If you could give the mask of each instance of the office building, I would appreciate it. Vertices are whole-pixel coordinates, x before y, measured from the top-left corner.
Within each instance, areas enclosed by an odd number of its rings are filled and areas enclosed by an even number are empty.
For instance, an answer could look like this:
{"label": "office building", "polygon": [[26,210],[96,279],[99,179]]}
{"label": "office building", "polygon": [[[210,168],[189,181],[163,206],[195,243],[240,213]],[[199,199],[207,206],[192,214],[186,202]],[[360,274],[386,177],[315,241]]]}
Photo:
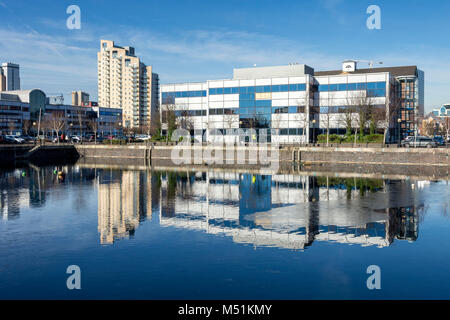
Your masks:
{"label": "office building", "polygon": [[436,117],[441,118],[445,118],[450,117],[450,103],[449,104],[445,104],[443,105],[438,109],[434,109],[432,112],[432,114]]}
{"label": "office building", "polygon": [[157,112],[159,99],[159,78],[157,74],[153,73],[152,66],[145,65],[135,54],[135,49],[132,47],[120,47],[115,45],[113,41],[101,40],[101,46],[98,55],[98,102],[100,106],[123,109],[123,128],[137,128],[151,125],[152,119],[152,115]]}
{"label": "office building", "polygon": [[60,131],[72,134],[79,134],[96,131],[104,135],[117,134],[122,132],[122,109],[93,106],[81,106],[65,105],[61,103],[53,103],[42,90],[37,89],[27,90],[0,92],[0,134],[18,134],[27,133],[30,131],[37,131],[38,124],[40,119],[40,128],[42,132],[51,135],[55,128],[51,123],[61,122],[58,125]]}
{"label": "office building", "polygon": [[4,74],[3,75],[3,70],[4,69],[0,68],[0,91],[5,91],[6,89],[6,78]]}
{"label": "office building", "polygon": [[[292,64],[285,66],[245,68],[234,69],[233,79],[224,80],[211,80],[199,83],[165,84],[161,86],[161,110],[162,133],[167,135],[168,125],[168,112],[174,112],[179,126],[187,129],[196,140],[205,141],[216,141],[220,139],[231,142],[249,142],[264,141],[286,144],[314,142],[319,133],[344,134],[362,127],[369,131],[369,121],[373,121],[380,134],[388,124],[387,141],[395,141],[399,129],[403,137],[414,134],[419,117],[423,116],[424,104],[424,73],[415,66],[359,69],[356,61],[344,61],[341,70],[316,72],[308,65]],[[370,110],[370,114],[360,117],[362,108]]]}
{"label": "office building", "polygon": [[1,89],[3,91],[7,91],[20,90],[20,72],[19,65],[17,64],[11,63],[7,62],[9,63],[2,63],[1,65],[2,73],[4,77],[0,77],[4,80],[0,80],[0,82],[6,81]]}
{"label": "office building", "polygon": [[72,105],[77,106],[84,106],[89,103],[89,94],[82,91],[73,91],[72,94]]}

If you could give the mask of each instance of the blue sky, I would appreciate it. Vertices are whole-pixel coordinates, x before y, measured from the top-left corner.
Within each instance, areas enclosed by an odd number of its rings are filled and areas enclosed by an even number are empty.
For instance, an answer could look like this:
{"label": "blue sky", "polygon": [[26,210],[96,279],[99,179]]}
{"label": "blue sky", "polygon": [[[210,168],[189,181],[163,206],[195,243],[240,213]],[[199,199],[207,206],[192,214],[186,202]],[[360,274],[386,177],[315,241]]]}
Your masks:
{"label": "blue sky", "polygon": [[[317,70],[340,69],[340,63],[346,59],[375,60],[384,62],[385,66],[416,65],[426,72],[426,111],[430,110],[450,101],[450,24],[448,20],[450,1],[438,0],[425,1],[413,0],[368,1],[360,0],[273,1],[269,0],[185,1],[163,0],[155,1],[108,1],[0,0],[0,61],[9,61],[21,64],[22,89],[39,87],[49,94],[63,93],[68,100],[72,90],[83,90],[89,92],[93,99],[97,99],[97,79],[96,56],[100,39],[114,40],[120,46],[135,46],[137,55],[160,75],[161,83],[212,80],[232,77],[232,67],[278,65],[296,62],[308,64]],[[81,9],[81,30],[66,29],[66,7],[76,3]],[[366,8],[373,3],[381,8],[382,30],[368,30]]]}

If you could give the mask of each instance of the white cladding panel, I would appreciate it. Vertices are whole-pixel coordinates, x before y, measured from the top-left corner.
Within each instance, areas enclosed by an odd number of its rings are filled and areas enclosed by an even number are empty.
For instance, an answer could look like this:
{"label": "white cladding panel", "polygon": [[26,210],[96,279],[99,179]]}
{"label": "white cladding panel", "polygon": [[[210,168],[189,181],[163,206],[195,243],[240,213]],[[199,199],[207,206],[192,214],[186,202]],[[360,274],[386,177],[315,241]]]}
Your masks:
{"label": "white cladding panel", "polygon": [[239,94],[226,94],[228,95],[224,95],[224,101],[239,101]]}
{"label": "white cladding panel", "polygon": [[209,103],[218,101],[222,101],[223,103],[224,96],[222,95],[209,95]]}
{"label": "white cladding panel", "polygon": [[284,106],[288,106],[289,104],[289,100],[287,99],[275,99],[277,100],[272,100],[272,105],[273,107]]}
{"label": "white cladding panel", "polygon": [[224,82],[224,87],[238,87],[239,85],[239,81],[237,80],[227,80],[225,81]]}
{"label": "white cladding panel", "polygon": [[219,88],[223,87],[223,85],[224,81],[209,81],[208,84],[209,84],[209,88]]}
{"label": "white cladding panel", "polygon": [[289,83],[289,78],[273,78],[272,81],[272,85],[276,85],[287,84]]}
{"label": "white cladding panel", "polygon": [[175,91],[188,91],[188,85],[186,84],[178,84],[180,85],[175,85]]}
{"label": "white cladding panel", "polygon": [[198,91],[202,90],[202,84],[189,84],[189,91]]}
{"label": "white cladding panel", "polygon": [[241,87],[250,86],[255,86],[255,80],[240,80],[240,85]]}
{"label": "white cladding panel", "polygon": [[288,99],[289,97],[289,92],[272,92],[272,100],[281,99]]}
{"label": "white cladding panel", "polygon": [[224,107],[227,108],[239,108],[239,101],[225,101],[224,103]]}
{"label": "white cladding panel", "polygon": [[175,85],[162,85],[161,87],[161,91],[164,92],[171,92],[175,91]]}
{"label": "white cladding panel", "polygon": [[255,85],[258,86],[267,85],[271,85],[271,79],[256,79],[255,81]]}
{"label": "white cladding panel", "polygon": [[210,110],[212,108],[223,108],[224,106],[224,102],[222,101],[210,101],[209,106]]}

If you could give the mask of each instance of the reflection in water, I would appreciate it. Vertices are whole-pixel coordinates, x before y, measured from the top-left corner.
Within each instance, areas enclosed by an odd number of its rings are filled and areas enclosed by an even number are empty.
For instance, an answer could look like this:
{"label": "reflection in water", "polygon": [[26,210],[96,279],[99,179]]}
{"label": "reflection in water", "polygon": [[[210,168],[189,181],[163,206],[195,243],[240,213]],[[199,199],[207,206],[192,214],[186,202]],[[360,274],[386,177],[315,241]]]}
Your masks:
{"label": "reflection in water", "polygon": [[145,220],[149,216],[151,219],[152,190],[151,175],[145,172],[133,171],[100,171],[98,178],[98,230],[100,233],[100,240],[102,244],[108,244],[113,243],[116,239],[132,237],[135,231],[138,227],[140,222]]}
{"label": "reflection in water", "polygon": [[[418,234],[419,212],[424,210],[422,205],[415,205],[411,184],[407,182],[392,182],[380,180],[346,179],[286,175],[258,176],[246,174],[209,172],[192,175],[180,175],[176,180],[171,173],[161,175],[161,192],[160,225],[206,231],[211,234],[218,234],[232,237],[234,242],[252,244],[256,246],[270,246],[293,249],[303,249],[309,246],[315,241],[330,241],[367,246],[374,245],[381,247],[389,246],[395,238],[416,241]],[[389,207],[395,203],[406,203],[404,207]]]}
{"label": "reflection in water", "polygon": [[[141,222],[152,218],[152,211],[159,212],[159,225],[198,230],[212,234],[230,237],[237,243],[302,250],[318,241],[322,241],[383,247],[389,246],[395,239],[413,241],[418,238],[418,227],[426,211],[419,190],[425,186],[409,181],[391,181],[387,180],[287,175],[274,175],[270,176],[219,172],[178,173],[170,172],[134,171],[106,169],[84,169],[75,167],[39,168],[33,167],[7,172],[0,172],[0,211],[4,220],[19,218],[22,208],[45,206],[47,197],[56,197],[63,202],[70,192],[80,192],[74,201],[76,206],[82,206],[83,198],[89,196],[92,189],[97,189],[98,199],[98,230],[101,244],[112,244],[116,240],[132,237]],[[73,185],[83,186],[85,191],[74,190]],[[58,177],[64,172],[64,181]]]}

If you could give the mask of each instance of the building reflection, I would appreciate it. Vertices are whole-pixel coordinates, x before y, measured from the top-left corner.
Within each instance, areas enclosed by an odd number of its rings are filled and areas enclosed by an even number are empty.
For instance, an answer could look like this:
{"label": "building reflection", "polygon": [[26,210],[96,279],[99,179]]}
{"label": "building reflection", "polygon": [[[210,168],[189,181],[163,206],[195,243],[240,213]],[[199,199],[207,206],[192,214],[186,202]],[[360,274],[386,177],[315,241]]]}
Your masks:
{"label": "building reflection", "polygon": [[[169,174],[161,175],[161,192],[160,225],[199,230],[212,234],[229,236],[237,243],[302,250],[318,241],[334,242],[367,246],[388,247],[395,239],[414,241],[418,238],[419,210],[424,207],[414,202],[413,191],[410,182],[358,179],[348,179],[321,177],[285,175],[257,176],[247,174],[212,172],[207,173],[187,174],[177,179]],[[404,206],[396,207],[392,197]]]}
{"label": "building reflection", "polygon": [[[67,184],[74,185],[80,184],[85,185],[92,182],[95,177],[94,169],[81,169],[69,166],[49,167],[38,167],[31,165],[28,167],[5,171],[0,171],[0,213],[3,220],[11,220],[19,218],[22,210],[29,208],[36,208],[45,206],[46,201],[50,194],[62,198],[68,197]],[[63,175],[66,184],[60,182]]]}
{"label": "building reflection", "polygon": [[98,172],[98,230],[100,234],[100,242],[103,244],[110,244],[119,239],[128,238],[133,236],[141,221],[151,217],[152,209],[152,175],[144,171],[135,171],[103,170]]}
{"label": "building reflection", "polygon": [[[302,250],[318,241],[327,241],[366,246],[387,247],[396,240],[416,241],[418,237],[418,227],[424,216],[423,193],[417,190],[424,187],[423,182],[385,180],[292,175],[277,175],[267,176],[214,171],[193,173],[189,172],[161,172],[145,170],[124,170],[105,168],[83,168],[75,166],[40,168],[31,166],[24,169],[0,172],[0,212],[3,220],[17,219],[25,208],[45,206],[50,196],[62,201],[71,198],[80,211],[84,208],[81,204],[95,186],[97,190],[98,231],[101,244],[111,244],[120,239],[133,237],[141,222],[152,218],[152,211],[159,212],[159,225],[204,231],[208,233],[231,237],[235,242],[261,246],[268,246]],[[78,184],[81,188],[72,188]]]}

